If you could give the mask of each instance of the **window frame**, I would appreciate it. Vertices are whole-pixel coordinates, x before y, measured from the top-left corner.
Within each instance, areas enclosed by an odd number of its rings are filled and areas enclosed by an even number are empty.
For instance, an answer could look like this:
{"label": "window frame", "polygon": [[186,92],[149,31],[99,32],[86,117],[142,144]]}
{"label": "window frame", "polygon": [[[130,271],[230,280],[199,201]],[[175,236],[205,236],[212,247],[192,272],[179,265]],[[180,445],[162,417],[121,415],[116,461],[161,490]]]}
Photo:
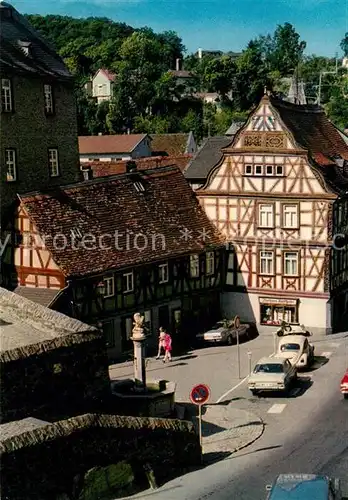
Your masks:
{"label": "window frame", "polygon": [[[274,203],[260,202],[258,204],[258,227],[261,229],[274,229],[275,225],[275,208]],[[261,208],[265,206],[267,207],[271,207],[271,217],[272,215],[271,225],[263,225],[262,223],[262,219],[261,215],[262,211]]]}
{"label": "window frame", "polygon": [[[113,276],[107,276],[103,278],[105,290],[104,294],[104,298],[108,298],[116,296],[115,295],[115,281]],[[111,289],[110,292],[111,293],[108,293],[108,289],[109,285]],[[111,287],[110,285],[111,282]]]}
{"label": "window frame", "polygon": [[[270,249],[260,249],[259,251],[258,266],[258,274],[261,276],[274,276],[275,274],[275,257],[274,250]],[[266,259],[267,265],[266,267],[268,267],[268,263],[271,261],[271,271],[262,272],[262,261],[263,259],[262,254],[264,253],[271,254],[271,260],[270,259]]]}
{"label": "window frame", "polygon": [[[267,164],[265,166],[265,175],[271,177],[269,176],[274,176],[274,165],[268,164]],[[271,170],[271,173],[268,173],[267,171],[270,166]]]}
{"label": "window frame", "polygon": [[[206,276],[211,276],[215,274],[215,252],[213,251],[206,252],[205,272]],[[209,262],[209,267],[208,265]]]}
{"label": "window frame", "polygon": [[[15,148],[6,148],[5,151],[5,155],[6,175],[6,181],[9,182],[16,182],[18,178],[17,165],[17,152]],[[14,176],[11,176],[14,178],[9,178],[9,173],[10,163],[14,164],[13,165]],[[12,153],[13,155],[13,159],[11,160],[8,159],[8,153]]]}
{"label": "window frame", "polygon": [[[122,290],[124,294],[134,292],[134,273],[132,270],[131,272],[123,273],[122,278]],[[129,285],[128,277],[131,277],[131,286],[127,286]],[[127,287],[124,286],[125,282],[126,280]]]}
{"label": "window frame", "polygon": [[[1,111],[5,113],[11,113],[14,111],[13,100],[13,87],[11,78],[1,78]],[[9,98],[8,100],[9,106],[8,108],[6,104],[5,106],[6,100],[6,96],[7,94]],[[8,86],[4,86],[4,85],[5,80],[9,82]]]}
{"label": "window frame", "polygon": [[[257,176],[263,176],[264,174],[264,165],[260,164],[255,164],[254,167],[254,175]],[[261,172],[259,173],[257,173],[257,167],[260,167],[261,168]]]}
{"label": "window frame", "polygon": [[[194,254],[190,255],[189,261],[190,269],[189,267],[190,274],[190,278],[194,278],[196,279],[200,277],[200,269],[199,254]],[[198,272],[192,272],[193,270],[194,269]]]}
{"label": "window frame", "polygon": [[[287,278],[287,277],[291,278],[300,276],[299,275],[299,268],[300,262],[299,255],[299,251],[293,250],[286,250],[284,251],[283,252],[282,258],[283,264],[283,276]],[[292,274],[290,274],[286,273],[286,262],[287,260],[286,255],[288,254],[292,254],[296,255],[296,273]]]}
{"label": "window frame", "polygon": [[[60,171],[59,156],[59,152],[57,147],[51,147],[49,148],[48,149],[48,157],[49,177],[51,178],[55,178],[60,177]],[[56,155],[55,161],[56,161],[57,172],[56,174],[52,174],[53,170],[52,169],[53,161],[51,157],[51,153],[54,151]]]}
{"label": "window frame", "polygon": [[[300,225],[299,219],[300,215],[300,208],[298,203],[293,203],[289,202],[289,203],[286,202],[281,204],[281,225],[282,229],[286,229],[290,230],[299,229]],[[296,224],[292,226],[290,226],[286,225],[286,207],[295,207],[296,209]]]}
{"label": "window frame", "polygon": [[[53,88],[52,84],[46,83],[43,85],[44,101],[44,106],[45,114],[48,115],[52,115],[55,113],[54,98]],[[50,88],[49,89],[49,93],[46,92],[46,87]],[[50,106],[47,105],[50,98]],[[49,95],[49,99],[47,99],[47,95]]]}
{"label": "window frame", "polygon": [[[251,164],[244,164],[244,175],[248,176],[252,176],[253,174],[253,165]],[[250,173],[248,172],[247,171],[247,167],[250,167]]]}
{"label": "window frame", "polygon": [[[158,273],[159,281],[158,279],[159,284],[164,284],[169,282],[169,268],[168,263],[163,263],[158,265]],[[166,273],[166,279],[165,276],[164,276]],[[165,272],[163,271],[166,270]]]}
{"label": "window frame", "polygon": [[[280,177],[284,176],[284,165],[280,164],[276,165],[275,166],[275,176],[279,176]],[[278,173],[278,168],[281,168],[281,173]]]}

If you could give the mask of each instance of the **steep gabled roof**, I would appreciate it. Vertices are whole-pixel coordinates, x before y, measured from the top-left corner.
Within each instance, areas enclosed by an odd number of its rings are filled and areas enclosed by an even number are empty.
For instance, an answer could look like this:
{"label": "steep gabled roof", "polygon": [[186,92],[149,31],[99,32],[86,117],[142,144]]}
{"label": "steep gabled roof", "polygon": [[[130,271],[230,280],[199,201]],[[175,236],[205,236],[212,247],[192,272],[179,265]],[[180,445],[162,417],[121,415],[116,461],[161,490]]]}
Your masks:
{"label": "steep gabled roof", "polygon": [[[157,169],[101,178],[58,188],[49,195],[33,194],[18,196],[21,202],[45,243],[55,262],[66,277],[81,277],[103,273],[109,270],[126,268],[187,254],[204,251],[208,247],[222,244],[222,239],[200,205],[195,195],[183,175],[177,167],[163,167]],[[134,238],[136,234],[141,235],[135,242]],[[189,237],[184,238],[185,230]],[[205,231],[206,237],[201,236]]]}
{"label": "steep gabled roof", "polygon": [[[42,38],[42,37],[19,12],[6,2],[0,2],[0,23],[1,27],[0,36],[0,70],[6,72],[23,73],[29,75],[37,76],[38,75],[63,80],[72,80],[72,76],[66,67],[62,59],[47,41]],[[28,53],[23,49],[28,49]]]}
{"label": "steep gabled roof", "polygon": [[190,133],[169,133],[167,134],[151,134],[152,141],[151,142],[151,148],[154,155],[160,156],[165,154],[169,156],[181,155],[186,153],[190,137]]}
{"label": "steep gabled roof", "polygon": [[148,134],[122,134],[118,135],[85,136],[78,136],[79,146],[79,154],[109,154],[131,153],[136,147]]}
{"label": "steep gabled roof", "polygon": [[185,177],[190,180],[202,180],[206,179],[210,171],[220,160],[223,154],[221,149],[228,146],[232,142],[232,137],[222,136],[214,136],[216,137],[211,137],[204,140],[201,146],[188,164],[184,171]]}
{"label": "steep gabled roof", "polygon": [[275,108],[284,124],[293,135],[297,143],[302,147],[308,151],[310,157],[317,163],[322,166],[335,164],[335,158],[341,158],[348,161],[348,146],[345,142],[335,126],[328,119],[323,109],[315,105],[298,105],[294,104],[274,98],[270,98],[271,105]]}
{"label": "steep gabled roof", "polygon": [[97,71],[97,73],[102,72],[109,81],[113,82],[116,78],[116,74],[104,68],[101,68],[101,69]]}

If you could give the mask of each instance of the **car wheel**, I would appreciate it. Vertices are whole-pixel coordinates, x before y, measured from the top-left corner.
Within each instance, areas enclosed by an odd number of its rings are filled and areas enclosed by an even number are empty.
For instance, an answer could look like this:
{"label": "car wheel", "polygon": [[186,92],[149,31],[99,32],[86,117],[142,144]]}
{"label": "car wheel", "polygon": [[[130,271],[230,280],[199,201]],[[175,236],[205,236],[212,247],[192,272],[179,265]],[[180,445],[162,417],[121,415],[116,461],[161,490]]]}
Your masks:
{"label": "car wheel", "polygon": [[254,389],[250,389],[251,394],[254,396],[258,394],[258,391]]}

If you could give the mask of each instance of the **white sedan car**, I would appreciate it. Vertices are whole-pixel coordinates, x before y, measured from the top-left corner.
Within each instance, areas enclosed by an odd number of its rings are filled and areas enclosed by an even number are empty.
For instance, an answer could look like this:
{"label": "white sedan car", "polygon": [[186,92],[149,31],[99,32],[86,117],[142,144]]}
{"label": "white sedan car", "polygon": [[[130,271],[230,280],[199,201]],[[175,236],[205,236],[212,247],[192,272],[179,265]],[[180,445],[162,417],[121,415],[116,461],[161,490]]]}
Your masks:
{"label": "white sedan car", "polygon": [[255,367],[248,380],[248,387],[253,395],[265,391],[282,391],[287,392],[292,384],[297,378],[297,372],[296,367],[291,364],[288,359],[276,357],[266,357],[260,359],[255,366]]}
{"label": "white sedan car", "polygon": [[230,324],[230,322],[224,321],[219,321],[209,330],[207,332],[201,333],[196,336],[197,340],[215,343],[226,343],[231,345],[236,337],[236,333]]}

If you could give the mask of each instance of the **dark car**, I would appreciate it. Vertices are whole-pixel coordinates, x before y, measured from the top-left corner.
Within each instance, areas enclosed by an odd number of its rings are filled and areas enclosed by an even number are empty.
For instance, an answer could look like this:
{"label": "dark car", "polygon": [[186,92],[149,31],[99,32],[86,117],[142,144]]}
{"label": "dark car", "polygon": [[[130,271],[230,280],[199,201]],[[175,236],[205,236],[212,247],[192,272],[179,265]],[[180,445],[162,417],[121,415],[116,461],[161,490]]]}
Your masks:
{"label": "dark car", "polygon": [[280,474],[273,484],[265,487],[268,492],[267,500],[342,500],[342,495],[340,485],[340,480],[312,474]]}

